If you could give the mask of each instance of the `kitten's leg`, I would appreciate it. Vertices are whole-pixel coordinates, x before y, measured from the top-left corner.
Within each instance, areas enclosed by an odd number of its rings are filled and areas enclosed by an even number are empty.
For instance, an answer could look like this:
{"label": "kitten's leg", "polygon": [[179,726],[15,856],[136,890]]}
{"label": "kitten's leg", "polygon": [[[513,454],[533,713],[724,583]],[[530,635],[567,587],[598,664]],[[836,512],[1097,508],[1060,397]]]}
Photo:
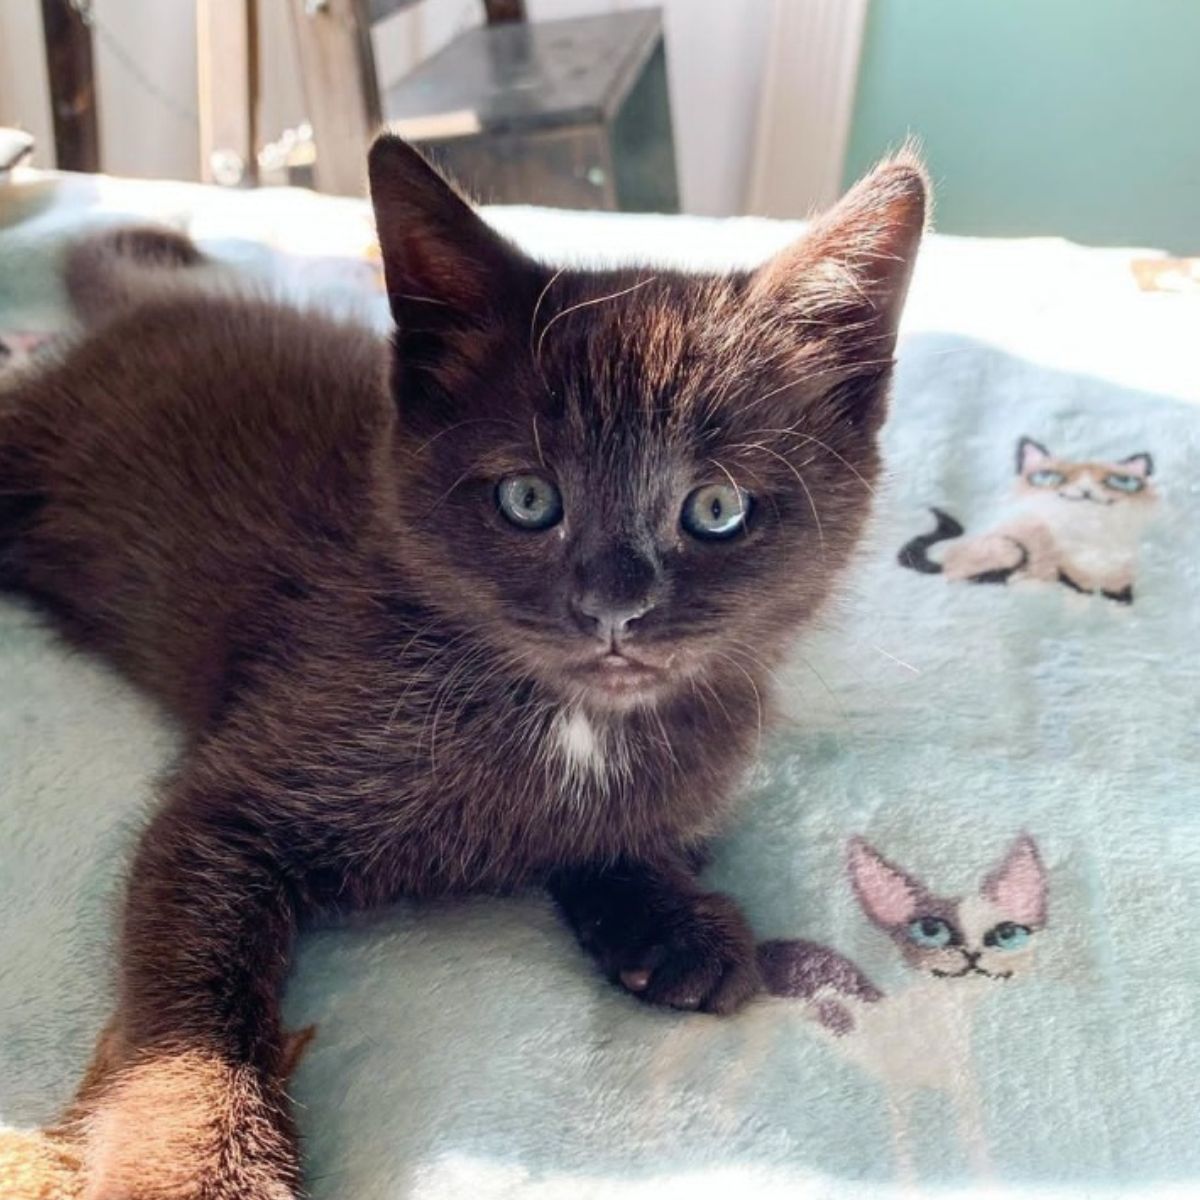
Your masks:
{"label": "kitten's leg", "polygon": [[550,891],[584,949],[594,957],[603,972],[612,980],[647,1002],[722,1014],[734,1011],[760,987],[753,932],[733,900],[721,894],[702,891],[694,877],[678,863],[652,865],[624,860],[615,864],[560,871],[550,882]]}
{"label": "kitten's leg", "polygon": [[184,784],[150,825],[136,856],[125,913],[117,1019],[112,1037],[119,1048],[119,1062],[88,1098],[82,1121],[89,1200],[287,1200],[295,1195],[300,1176],[295,1134],[283,1089],[292,1056],[280,1025],[278,1002],[299,905],[250,797],[214,797]]}

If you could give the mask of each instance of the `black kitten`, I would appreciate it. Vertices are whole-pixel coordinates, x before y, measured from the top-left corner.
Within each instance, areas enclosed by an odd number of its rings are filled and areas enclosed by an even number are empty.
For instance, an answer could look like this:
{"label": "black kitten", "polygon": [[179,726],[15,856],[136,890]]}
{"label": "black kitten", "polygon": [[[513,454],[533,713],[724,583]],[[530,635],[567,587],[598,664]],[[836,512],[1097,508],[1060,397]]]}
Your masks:
{"label": "black kitten", "polygon": [[67,280],[92,329],[59,363],[21,379],[0,398],[0,582],[39,601],[71,638],[106,655],[181,720],[189,745],[136,854],[124,916],[118,1010],[78,1128],[92,1196],[126,1200],[274,1200],[294,1194],[301,1173],[282,1079],[291,1060],[277,1005],[296,924],[321,908],[545,881],[603,971],[645,1000],[727,1013],[757,987],[753,937],[735,905],[695,883],[693,856],[721,822],[768,713],[771,670],[826,597],[865,522],[901,304],[925,216],[922,170],[906,157],[881,166],[803,238],[756,271],[717,277],[656,270],[552,271],[496,236],[406,144],[384,137],[371,153],[372,190],[396,330],[390,346],[359,329],[251,297],[206,292],[194,247],[167,234],[133,230],[76,248]]}

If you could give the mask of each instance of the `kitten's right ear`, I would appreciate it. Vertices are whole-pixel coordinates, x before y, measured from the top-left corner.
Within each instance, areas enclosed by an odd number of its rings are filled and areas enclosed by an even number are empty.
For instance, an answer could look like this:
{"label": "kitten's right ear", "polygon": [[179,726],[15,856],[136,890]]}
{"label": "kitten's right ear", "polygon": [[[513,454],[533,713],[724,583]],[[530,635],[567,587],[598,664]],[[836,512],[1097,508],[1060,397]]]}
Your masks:
{"label": "kitten's right ear", "polygon": [[402,330],[415,318],[419,326],[437,322],[439,315],[471,324],[485,324],[502,313],[516,277],[533,266],[518,250],[488,226],[471,207],[413,147],[395,135],[383,134],[372,144],[368,161],[370,188],[388,295],[393,314]]}
{"label": "kitten's right ear", "polygon": [[[875,428],[883,418],[884,383],[892,365],[900,319],[919,245],[927,223],[930,191],[927,174],[915,151],[907,147],[865,176],[832,208],[812,222],[806,233],[756,270],[751,277],[748,296],[761,328],[778,331],[803,361],[796,364],[799,374],[824,377],[827,391],[842,385],[841,406],[852,424]],[[847,390],[846,381],[859,381]]]}
{"label": "kitten's right ear", "polygon": [[862,838],[854,837],[848,844],[847,863],[854,891],[866,915],[876,924],[889,930],[906,923],[919,914],[925,891],[919,884],[898,867],[888,861]]}
{"label": "kitten's right ear", "polygon": [[1049,460],[1052,456],[1047,448],[1029,437],[1023,436],[1018,441],[1016,458],[1017,474],[1021,475],[1030,469]]}

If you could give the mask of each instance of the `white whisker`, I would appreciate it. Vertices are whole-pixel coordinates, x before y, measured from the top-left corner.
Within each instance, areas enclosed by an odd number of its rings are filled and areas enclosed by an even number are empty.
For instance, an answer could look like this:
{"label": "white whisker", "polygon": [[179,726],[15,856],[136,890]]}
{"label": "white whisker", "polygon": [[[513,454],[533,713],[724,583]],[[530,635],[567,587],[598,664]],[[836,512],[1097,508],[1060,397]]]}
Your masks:
{"label": "white whisker", "polygon": [[886,658],[916,675],[921,673],[919,668],[903,660],[877,645],[871,644],[871,648]]}
{"label": "white whisker", "polygon": [[[746,436],[752,436],[756,434],[769,434],[793,437],[815,445],[832,456],[849,470],[872,496],[876,495],[875,489],[848,460],[822,440],[812,435],[800,432],[795,426],[787,429],[775,428],[762,428],[749,431]],[[755,443],[755,447],[762,448],[759,443]]]}
{"label": "white whisker", "polygon": [[815,522],[822,554],[824,557],[826,548],[820,516],[812,493],[800,472],[786,457],[774,450],[760,443],[752,445],[739,445],[734,448],[761,450],[782,462],[795,476],[805,494]]}
{"label": "white whisker", "polygon": [[547,322],[539,335],[533,357],[536,364],[540,362],[542,347],[546,336],[550,329],[555,323],[574,312],[587,307],[596,305],[628,295],[655,281],[659,277],[655,275],[642,280],[626,288],[603,296],[585,300],[572,305],[558,313]]}

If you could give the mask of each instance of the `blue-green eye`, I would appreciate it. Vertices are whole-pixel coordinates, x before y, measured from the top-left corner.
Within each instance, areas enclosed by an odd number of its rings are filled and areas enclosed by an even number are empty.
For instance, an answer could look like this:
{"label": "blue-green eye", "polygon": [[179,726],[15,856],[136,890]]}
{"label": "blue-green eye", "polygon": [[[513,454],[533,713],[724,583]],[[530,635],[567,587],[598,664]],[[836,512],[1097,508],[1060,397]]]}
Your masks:
{"label": "blue-green eye", "polygon": [[907,927],[907,935],[912,942],[923,948],[941,948],[951,943],[954,936],[950,925],[943,919],[932,917],[920,917],[910,922]]}
{"label": "blue-green eye", "polygon": [[1001,950],[1014,950],[1026,945],[1031,935],[1031,930],[1026,926],[1010,922],[1002,922],[989,931],[984,938],[984,945]]}
{"label": "blue-green eye", "polygon": [[1120,473],[1109,473],[1104,480],[1104,485],[1111,489],[1130,494],[1141,491],[1144,486],[1144,481],[1136,476]]}
{"label": "blue-green eye", "polygon": [[506,476],[497,486],[496,498],[499,509],[508,521],[519,528],[532,531],[544,530],[553,526],[562,519],[563,509],[561,494],[553,483],[541,476],[532,474]]}
{"label": "blue-green eye", "polygon": [[1057,487],[1065,482],[1065,475],[1059,471],[1045,469],[1032,472],[1026,478],[1033,485],[1039,487]]}
{"label": "blue-green eye", "polygon": [[681,515],[681,521],[685,530],[699,539],[717,540],[731,537],[744,528],[751,508],[751,497],[741,489],[729,483],[713,483],[696,488],[685,500]]}

